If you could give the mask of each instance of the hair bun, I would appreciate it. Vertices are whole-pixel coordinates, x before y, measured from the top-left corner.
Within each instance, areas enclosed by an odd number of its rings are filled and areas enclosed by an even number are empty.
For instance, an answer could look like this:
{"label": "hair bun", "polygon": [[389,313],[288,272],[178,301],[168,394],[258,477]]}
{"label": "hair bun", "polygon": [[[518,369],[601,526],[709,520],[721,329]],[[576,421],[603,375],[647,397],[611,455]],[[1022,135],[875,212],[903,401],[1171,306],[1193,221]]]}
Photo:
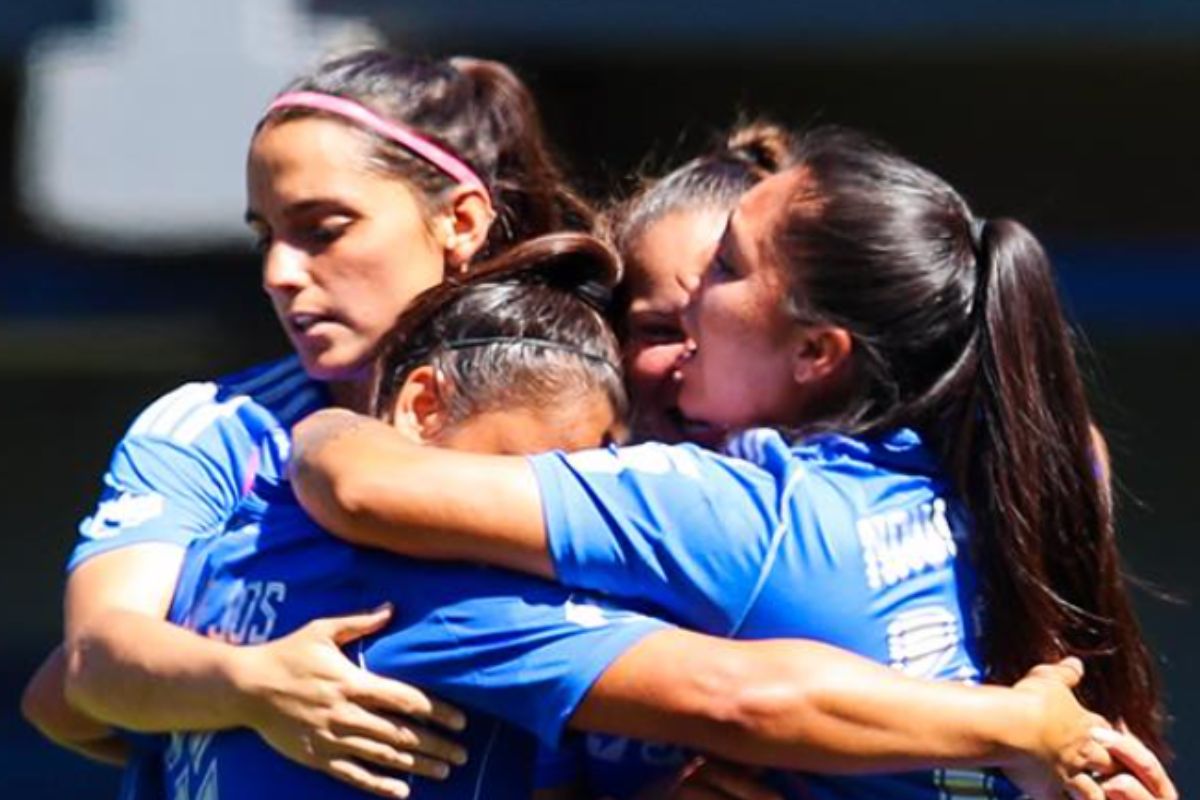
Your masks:
{"label": "hair bun", "polygon": [[724,145],[723,152],[714,154],[740,160],[769,173],[777,172],[791,164],[795,148],[795,139],[783,126],[761,120],[738,126],[730,133]]}

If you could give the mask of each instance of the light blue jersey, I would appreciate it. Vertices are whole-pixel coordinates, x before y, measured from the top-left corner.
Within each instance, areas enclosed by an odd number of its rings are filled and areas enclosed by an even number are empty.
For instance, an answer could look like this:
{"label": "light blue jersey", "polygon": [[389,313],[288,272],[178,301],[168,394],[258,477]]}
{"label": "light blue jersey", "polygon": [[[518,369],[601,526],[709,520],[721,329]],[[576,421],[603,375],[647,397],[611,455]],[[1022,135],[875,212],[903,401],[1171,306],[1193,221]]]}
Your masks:
{"label": "light blue jersey", "polygon": [[[103,481],[104,488],[96,510],[79,525],[79,536],[68,562],[69,571],[95,555],[142,543],[166,543],[185,547],[194,539],[224,532],[259,472],[283,462],[290,447],[290,427],[306,415],[328,404],[325,387],[309,378],[295,356],[210,382],[189,383],[161,397],[138,416],[116,447]],[[124,773],[120,797],[124,800],[157,800],[162,797],[161,759],[154,745],[162,737],[134,736],[136,751]]]}
{"label": "light blue jersey", "polygon": [[[754,430],[734,438],[724,456],[692,446],[650,445],[531,457],[541,490],[551,552],[557,575],[565,585],[649,603],[652,611],[685,627],[720,636],[750,639],[788,637],[820,640],[866,656],[916,677],[973,682],[981,676],[974,623],[975,581],[966,553],[969,531],[932,454],[910,429],[869,441],[828,434],[791,447],[776,431]],[[918,798],[930,800],[1013,792],[1008,783],[986,772],[933,771],[870,777],[776,775],[772,782],[790,798]],[[614,737],[588,736],[586,742],[591,788],[598,796],[629,797],[647,781],[681,764],[685,755],[680,749]]]}
{"label": "light blue jersey", "polygon": [[212,382],[189,383],[163,396],[140,413],[113,453],[97,509],[80,524],[78,540],[68,562],[68,571],[94,555],[141,543],[168,543],[186,547],[193,538],[222,532],[264,463],[281,463],[289,448],[289,428],[311,412],[328,404],[324,386],[308,377],[295,356]]}
{"label": "light blue jersey", "polygon": [[[349,546],[328,536],[298,507],[288,486],[260,479],[242,506],[232,531],[192,542],[170,614],[172,620],[204,634],[237,643],[258,643],[288,634],[312,619],[370,609],[388,600],[395,608],[392,624],[383,633],[354,644],[350,655],[373,672],[412,683],[469,711],[469,726],[458,738],[468,749],[471,760],[443,782],[413,778],[415,796],[429,800],[441,798],[528,798],[532,788],[536,741],[556,743],[570,715],[599,675],[629,646],[666,625],[550,583],[486,567],[422,562]],[[360,793],[277,755],[254,732],[242,731],[174,735],[165,757],[168,796],[174,800],[282,797],[362,797]]]}

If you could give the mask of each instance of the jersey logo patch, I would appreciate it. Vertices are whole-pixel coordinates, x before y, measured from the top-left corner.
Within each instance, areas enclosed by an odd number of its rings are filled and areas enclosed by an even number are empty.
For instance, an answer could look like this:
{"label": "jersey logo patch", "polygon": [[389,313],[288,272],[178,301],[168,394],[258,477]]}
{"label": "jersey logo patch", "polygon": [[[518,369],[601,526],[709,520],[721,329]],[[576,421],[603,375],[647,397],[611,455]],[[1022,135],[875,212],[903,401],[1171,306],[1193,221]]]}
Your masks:
{"label": "jersey logo patch", "polygon": [[956,546],[947,513],[947,503],[938,497],[932,502],[909,508],[899,509],[859,519],[857,523],[857,530],[864,558],[868,586],[874,590],[889,587],[916,574],[944,565],[956,556]]}
{"label": "jersey logo patch", "polygon": [[604,627],[610,624],[629,622],[644,618],[641,615],[618,607],[608,605],[598,598],[583,596],[576,599],[578,595],[571,595],[564,603],[563,608],[566,621],[585,629],[594,629]]}
{"label": "jersey logo patch", "polygon": [[165,509],[165,498],[159,493],[138,494],[126,491],[122,491],[115,496],[100,503],[95,515],[84,523],[83,534],[91,539],[106,539],[117,535],[124,529],[140,525],[163,514]]}

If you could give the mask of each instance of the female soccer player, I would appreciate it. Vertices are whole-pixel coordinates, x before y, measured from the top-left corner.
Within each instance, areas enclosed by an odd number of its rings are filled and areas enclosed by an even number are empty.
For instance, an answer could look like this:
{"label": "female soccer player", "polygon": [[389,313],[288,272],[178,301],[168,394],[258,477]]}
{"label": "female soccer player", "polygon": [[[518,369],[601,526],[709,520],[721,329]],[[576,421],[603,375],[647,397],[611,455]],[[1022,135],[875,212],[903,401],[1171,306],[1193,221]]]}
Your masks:
{"label": "female soccer player", "polygon": [[[72,700],[87,713],[137,729],[252,727],[284,753],[363,786],[365,773],[337,766],[352,757],[370,762],[381,757],[362,741],[383,742],[388,766],[413,757],[393,751],[416,735],[415,749],[448,758],[447,745],[419,728],[400,725],[386,713],[402,712],[444,723],[456,715],[406,687],[374,679],[339,656],[333,640],[360,635],[382,623],[384,614],[357,617],[329,627],[326,646],[293,651],[274,665],[269,694],[250,697],[229,673],[228,648],[162,622],[187,542],[222,531],[255,476],[288,448],[288,427],[313,409],[332,404],[362,410],[380,338],[414,295],[450,274],[468,269],[472,259],[542,232],[588,224],[589,210],[565,186],[546,145],[534,103],[523,84],[501,63],[464,58],[433,61],[370,51],[333,61],[297,81],[273,102],[253,135],[248,161],[248,220],[263,253],[263,283],[297,356],[218,381],[189,384],[159,399],[138,417],[115,451],[99,506],[83,524],[69,567],[65,626],[67,643],[90,621],[105,637],[91,641],[87,673],[75,675]],[[25,713],[53,738],[99,757],[121,760],[125,750],[109,729],[73,712],[62,700],[63,673],[84,663],[67,664],[61,649],[50,658],[25,694]]]}
{"label": "female soccer player", "polygon": [[[1162,753],[1158,697],[1153,672],[1120,578],[1109,510],[1093,466],[1086,403],[1045,255],[1033,237],[1013,220],[979,220],[941,179],[861,137],[825,129],[804,138],[794,168],[763,182],[743,198],[684,317],[690,347],[680,366],[682,414],[734,432],[730,458],[690,446],[656,445],[519,459],[420,450],[381,429],[358,428],[352,415],[321,414],[298,426],[295,468],[301,499],[318,520],[351,541],[427,558],[474,558],[642,602],[695,629],[740,637],[811,636],[863,653],[914,675],[960,680],[1009,680],[1037,661],[1076,652],[1090,661],[1082,696]],[[960,777],[946,772],[867,778],[806,776],[803,790],[781,777],[783,790],[833,796],[955,794]],[[1071,779],[1074,790],[1089,797],[1136,792],[1127,773],[1104,780],[1080,772]],[[984,776],[973,789],[995,791]],[[586,706],[574,718],[587,728]]]}
{"label": "female soccer player", "polygon": [[719,443],[720,431],[693,420],[684,419],[678,407],[679,384],[673,374],[684,344],[681,313],[714,253],[729,214],[742,195],[755,184],[791,163],[794,144],[788,131],[768,123],[755,123],[732,130],[721,145],[655,180],[607,213],[610,235],[623,260],[626,273],[617,294],[617,317],[632,404],[631,425],[634,441]]}
{"label": "female soccer player", "polygon": [[[260,474],[228,533],[192,543],[172,607],[171,619],[230,642],[264,642],[298,628],[308,619],[388,601],[397,609],[391,625],[358,647],[357,658],[374,672],[413,681],[470,709],[472,721],[462,735],[474,756],[444,783],[413,786],[424,797],[526,798],[532,781],[532,734],[553,743],[576,710],[604,730],[649,736],[786,766],[856,769],[925,764],[933,757],[953,763],[1000,760],[1019,771],[1064,765],[1064,757],[1085,757],[1090,743],[1080,727],[1102,720],[1079,708],[1065,686],[1034,677],[1021,692],[975,689],[905,680],[886,668],[840,653],[812,665],[813,644],[800,642],[736,642],[680,631],[588,595],[508,572],[455,564],[435,565],[346,545],[326,535],[307,517],[275,468]],[[383,358],[376,409],[413,440],[459,451],[520,454],[598,446],[614,427],[624,405],[616,342],[583,288],[603,288],[618,272],[616,256],[597,240],[580,234],[558,234],[525,242],[462,280],[451,280],[421,295],[403,316]],[[266,790],[301,795],[339,796],[353,791],[275,755],[250,731],[175,735],[165,757],[171,796],[259,797]],[[772,698],[773,715],[739,719],[737,698],[760,691]],[[872,705],[845,721],[835,709],[856,708],[863,699],[851,686],[872,687]],[[823,691],[821,675],[837,669],[839,682]],[[899,713],[889,695],[902,692],[908,707]],[[270,644],[242,651],[252,664]],[[964,721],[962,703],[975,709]]]}

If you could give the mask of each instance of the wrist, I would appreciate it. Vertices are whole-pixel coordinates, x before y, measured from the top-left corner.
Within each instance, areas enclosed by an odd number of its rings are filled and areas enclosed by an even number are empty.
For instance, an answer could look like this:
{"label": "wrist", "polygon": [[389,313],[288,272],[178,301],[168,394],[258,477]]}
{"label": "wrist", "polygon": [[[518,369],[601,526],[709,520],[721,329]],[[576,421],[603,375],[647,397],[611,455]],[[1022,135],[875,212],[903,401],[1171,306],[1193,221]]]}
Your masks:
{"label": "wrist", "polygon": [[1032,693],[1000,687],[985,687],[991,696],[989,700],[991,707],[978,716],[982,725],[980,736],[990,753],[989,758],[998,767],[1007,768],[1029,763],[1031,759],[1040,761],[1045,755],[1044,731],[1045,725],[1045,710],[1040,698]]}
{"label": "wrist", "polygon": [[220,681],[223,688],[232,727],[243,727],[254,728],[257,720],[261,718],[260,710],[266,701],[267,688],[262,679],[264,672],[260,665],[261,644],[241,647],[230,646],[228,656],[220,661]]}

